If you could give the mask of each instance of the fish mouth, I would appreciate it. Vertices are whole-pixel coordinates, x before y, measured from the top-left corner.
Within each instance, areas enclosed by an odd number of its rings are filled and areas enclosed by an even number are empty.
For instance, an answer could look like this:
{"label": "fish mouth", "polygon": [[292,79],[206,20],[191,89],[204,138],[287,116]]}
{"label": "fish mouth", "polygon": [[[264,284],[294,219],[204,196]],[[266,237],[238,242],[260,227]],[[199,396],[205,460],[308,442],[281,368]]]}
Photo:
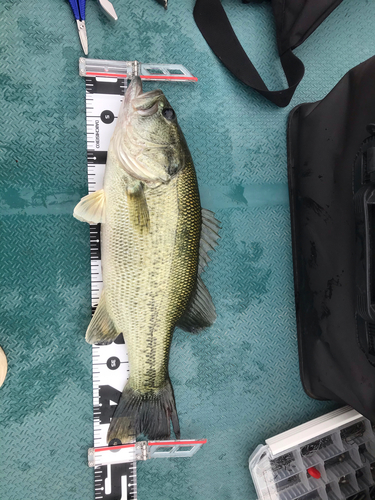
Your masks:
{"label": "fish mouth", "polygon": [[138,76],[134,76],[136,77],[133,77],[125,93],[124,104],[124,109],[131,109],[133,100],[143,93],[142,90],[142,82],[140,77]]}
{"label": "fish mouth", "polygon": [[135,98],[143,93],[142,82],[141,78],[138,76],[134,76],[131,80],[129,86],[127,90],[127,94],[131,95],[131,99]]}
{"label": "fish mouth", "polygon": [[156,113],[158,109],[158,105],[160,98],[164,93],[159,89],[143,93],[142,82],[141,77],[137,76],[132,79],[130,84],[126,93],[126,105],[136,111],[139,115],[144,116],[150,116]]}

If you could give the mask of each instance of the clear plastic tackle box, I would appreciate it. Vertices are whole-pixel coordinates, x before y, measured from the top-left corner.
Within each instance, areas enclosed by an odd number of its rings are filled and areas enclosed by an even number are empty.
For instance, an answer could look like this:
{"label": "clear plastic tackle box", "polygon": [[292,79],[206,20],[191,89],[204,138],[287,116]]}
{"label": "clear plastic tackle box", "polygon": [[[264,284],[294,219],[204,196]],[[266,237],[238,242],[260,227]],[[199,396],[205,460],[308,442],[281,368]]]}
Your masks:
{"label": "clear plastic tackle box", "polygon": [[350,407],[344,407],[267,440],[265,445],[259,445],[249,459],[249,468],[260,500],[375,500],[375,426],[367,419]]}

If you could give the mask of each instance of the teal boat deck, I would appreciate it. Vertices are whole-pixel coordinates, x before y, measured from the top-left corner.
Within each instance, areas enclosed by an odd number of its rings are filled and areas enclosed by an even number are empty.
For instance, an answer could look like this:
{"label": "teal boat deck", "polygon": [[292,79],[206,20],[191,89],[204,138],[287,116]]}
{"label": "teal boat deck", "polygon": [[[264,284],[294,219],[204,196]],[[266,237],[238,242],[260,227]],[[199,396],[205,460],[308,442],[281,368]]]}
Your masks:
{"label": "teal boat deck", "polygon": [[[222,224],[220,243],[203,277],[213,297],[219,317],[213,327],[196,337],[176,329],[171,351],[170,370],[183,438],[208,438],[208,443],[191,459],[145,461],[138,464],[138,500],[256,500],[248,467],[248,458],[255,447],[269,437],[333,409],[334,403],[313,401],[304,394],[299,378],[295,320],[286,163],[286,120],[291,108],[300,103],[322,99],[349,69],[373,55],[375,48],[374,34],[375,2],[345,0],[296,52],[306,65],[306,74],[289,107],[281,110],[238,82],[213,55],[193,21],[193,0],[171,0],[167,13],[153,0],[112,0],[120,20],[113,25],[94,2],[87,2],[86,17],[90,58],[184,64],[199,79],[197,84],[161,84],[177,115],[195,162],[204,207],[213,210]],[[0,343],[9,358],[8,378],[0,391],[0,500],[94,500],[94,473],[87,465],[87,449],[93,445],[91,349],[83,339],[91,315],[90,291],[89,227],[72,218],[73,207],[87,191],[85,107],[85,83],[78,75],[78,58],[83,56],[69,3],[61,0],[2,0],[0,42],[0,98],[2,126],[0,141],[0,292],[1,296]],[[278,59],[270,4],[243,5],[239,0],[222,0],[242,43],[272,90],[284,84]]]}

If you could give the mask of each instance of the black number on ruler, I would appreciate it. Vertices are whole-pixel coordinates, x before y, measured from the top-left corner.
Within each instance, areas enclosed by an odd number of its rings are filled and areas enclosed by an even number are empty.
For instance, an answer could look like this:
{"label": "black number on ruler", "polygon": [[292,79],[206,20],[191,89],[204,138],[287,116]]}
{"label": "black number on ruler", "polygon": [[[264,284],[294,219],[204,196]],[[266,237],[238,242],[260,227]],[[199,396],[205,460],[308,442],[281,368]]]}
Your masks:
{"label": "black number on ruler", "polygon": [[[110,493],[105,494],[105,481],[108,477],[108,466],[100,466],[95,469],[95,478],[96,482],[95,491],[95,499],[116,500],[135,500],[136,496],[135,483],[135,467],[134,463],[125,463],[121,464],[111,464],[111,476]],[[126,482],[126,492],[122,490],[122,477],[124,477]]]}
{"label": "black number on ruler", "polygon": [[120,361],[118,357],[114,356],[111,356],[107,361],[107,367],[111,370],[117,370],[120,365]]}
{"label": "black number on ruler", "polygon": [[[100,424],[109,424],[111,419],[117,406],[122,393],[116,389],[108,385],[104,385],[99,387],[99,407],[93,409],[95,412],[99,412],[99,418]],[[111,402],[116,403],[111,405]]]}
{"label": "black number on ruler", "polygon": [[101,113],[100,117],[103,123],[107,124],[111,124],[114,120],[114,115],[112,111],[110,110],[105,110]]}

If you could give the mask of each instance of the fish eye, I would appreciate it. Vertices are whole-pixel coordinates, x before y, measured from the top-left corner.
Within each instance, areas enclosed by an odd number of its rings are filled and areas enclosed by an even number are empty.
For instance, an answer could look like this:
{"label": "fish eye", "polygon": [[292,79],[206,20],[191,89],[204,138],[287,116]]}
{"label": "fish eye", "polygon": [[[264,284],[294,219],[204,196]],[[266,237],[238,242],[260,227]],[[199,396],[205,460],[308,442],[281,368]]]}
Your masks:
{"label": "fish eye", "polygon": [[163,116],[168,120],[170,121],[174,120],[176,116],[174,110],[171,108],[164,108],[162,112]]}

